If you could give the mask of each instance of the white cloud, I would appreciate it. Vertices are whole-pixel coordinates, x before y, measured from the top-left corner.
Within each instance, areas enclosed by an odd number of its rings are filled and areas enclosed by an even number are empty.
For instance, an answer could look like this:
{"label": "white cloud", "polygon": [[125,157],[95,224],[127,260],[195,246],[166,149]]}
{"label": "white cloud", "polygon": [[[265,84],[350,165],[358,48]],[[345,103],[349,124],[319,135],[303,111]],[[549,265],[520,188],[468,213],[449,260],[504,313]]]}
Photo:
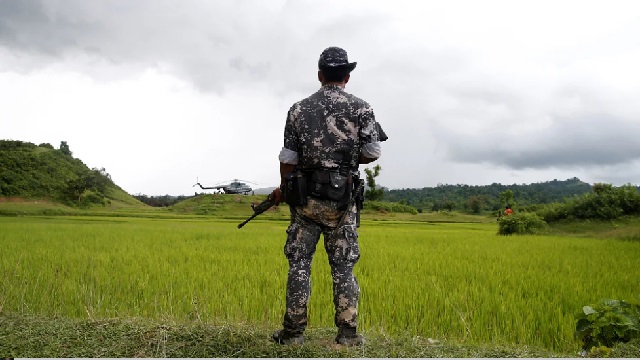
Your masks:
{"label": "white cloud", "polygon": [[0,2],[0,137],[38,143],[67,141],[75,155],[91,167],[105,167],[119,185],[131,193],[162,194],[190,194],[196,177],[205,184],[241,177],[267,187],[278,183],[277,162],[286,112],[291,104],[318,89],[315,70],[318,54],[329,45],[343,46],[358,65],[346,90],[370,102],[390,139],[383,146],[381,183],[391,188],[433,186],[438,183],[524,183],[576,177],[592,182],[637,183],[640,152],[634,140],[640,123],[640,71],[636,65],[640,60],[640,5],[631,1],[537,1],[533,2],[487,1],[416,2],[412,1],[296,1],[262,2],[184,1],[178,6],[174,1],[38,1]]}

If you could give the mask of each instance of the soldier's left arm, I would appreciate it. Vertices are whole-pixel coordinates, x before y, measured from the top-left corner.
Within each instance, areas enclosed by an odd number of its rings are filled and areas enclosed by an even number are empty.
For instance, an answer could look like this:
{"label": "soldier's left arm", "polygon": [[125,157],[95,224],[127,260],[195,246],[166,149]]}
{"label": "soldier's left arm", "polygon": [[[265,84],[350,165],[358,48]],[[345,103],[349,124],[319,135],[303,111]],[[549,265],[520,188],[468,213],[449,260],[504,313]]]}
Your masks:
{"label": "soldier's left arm", "polygon": [[386,141],[388,138],[380,125],[376,120],[373,110],[367,103],[360,113],[360,132],[359,134],[361,147],[358,162],[361,164],[368,164],[378,159],[381,155],[381,151],[380,142]]}

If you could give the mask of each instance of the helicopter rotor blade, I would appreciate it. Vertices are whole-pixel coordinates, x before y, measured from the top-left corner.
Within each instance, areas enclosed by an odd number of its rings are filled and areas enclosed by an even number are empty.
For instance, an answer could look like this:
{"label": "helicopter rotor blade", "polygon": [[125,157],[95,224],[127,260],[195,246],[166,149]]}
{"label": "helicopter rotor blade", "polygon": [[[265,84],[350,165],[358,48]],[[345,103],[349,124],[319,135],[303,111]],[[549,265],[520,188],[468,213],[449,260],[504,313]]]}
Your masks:
{"label": "helicopter rotor blade", "polygon": [[235,182],[250,183],[255,185],[259,185],[257,184],[259,183],[251,181],[242,179],[234,179]]}

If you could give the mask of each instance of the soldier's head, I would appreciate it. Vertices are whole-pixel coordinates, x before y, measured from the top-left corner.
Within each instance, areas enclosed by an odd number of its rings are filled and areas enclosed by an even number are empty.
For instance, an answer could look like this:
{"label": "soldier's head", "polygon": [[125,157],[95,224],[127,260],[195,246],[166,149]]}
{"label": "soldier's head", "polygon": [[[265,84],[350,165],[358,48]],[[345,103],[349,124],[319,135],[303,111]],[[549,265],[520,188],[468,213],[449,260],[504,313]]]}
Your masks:
{"label": "soldier's head", "polygon": [[343,85],[347,83],[350,77],[350,72],[355,69],[357,62],[349,63],[347,53],[344,49],[337,47],[329,47],[324,50],[319,57],[318,66],[318,79],[323,85],[332,83],[333,84],[341,84]]}

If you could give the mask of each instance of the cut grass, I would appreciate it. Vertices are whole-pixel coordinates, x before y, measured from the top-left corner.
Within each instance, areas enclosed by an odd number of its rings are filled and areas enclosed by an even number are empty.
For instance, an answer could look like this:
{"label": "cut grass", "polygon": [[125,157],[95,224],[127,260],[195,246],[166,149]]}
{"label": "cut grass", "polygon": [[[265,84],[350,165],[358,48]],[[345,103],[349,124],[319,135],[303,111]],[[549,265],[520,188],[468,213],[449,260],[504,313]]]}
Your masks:
{"label": "cut grass", "polygon": [[[336,330],[311,328],[305,335],[305,344],[290,346],[277,345],[269,340],[273,329],[237,324],[226,326],[216,326],[201,322],[152,321],[138,318],[91,320],[81,320],[58,317],[49,318],[0,313],[0,353],[3,357],[24,358],[68,357],[77,358],[110,357],[129,357],[164,358],[168,357],[189,358],[233,357],[250,358],[266,357],[273,358],[338,358],[355,357],[376,358],[399,357],[419,358],[430,357],[442,358],[525,357],[575,357],[577,354],[552,352],[527,346],[473,346],[434,342],[418,337],[403,336],[389,337],[375,332],[365,333],[367,344],[357,348],[347,348],[333,344]],[[629,357],[640,355],[637,351],[628,353]],[[624,353],[613,353],[617,356],[624,357]]]}

